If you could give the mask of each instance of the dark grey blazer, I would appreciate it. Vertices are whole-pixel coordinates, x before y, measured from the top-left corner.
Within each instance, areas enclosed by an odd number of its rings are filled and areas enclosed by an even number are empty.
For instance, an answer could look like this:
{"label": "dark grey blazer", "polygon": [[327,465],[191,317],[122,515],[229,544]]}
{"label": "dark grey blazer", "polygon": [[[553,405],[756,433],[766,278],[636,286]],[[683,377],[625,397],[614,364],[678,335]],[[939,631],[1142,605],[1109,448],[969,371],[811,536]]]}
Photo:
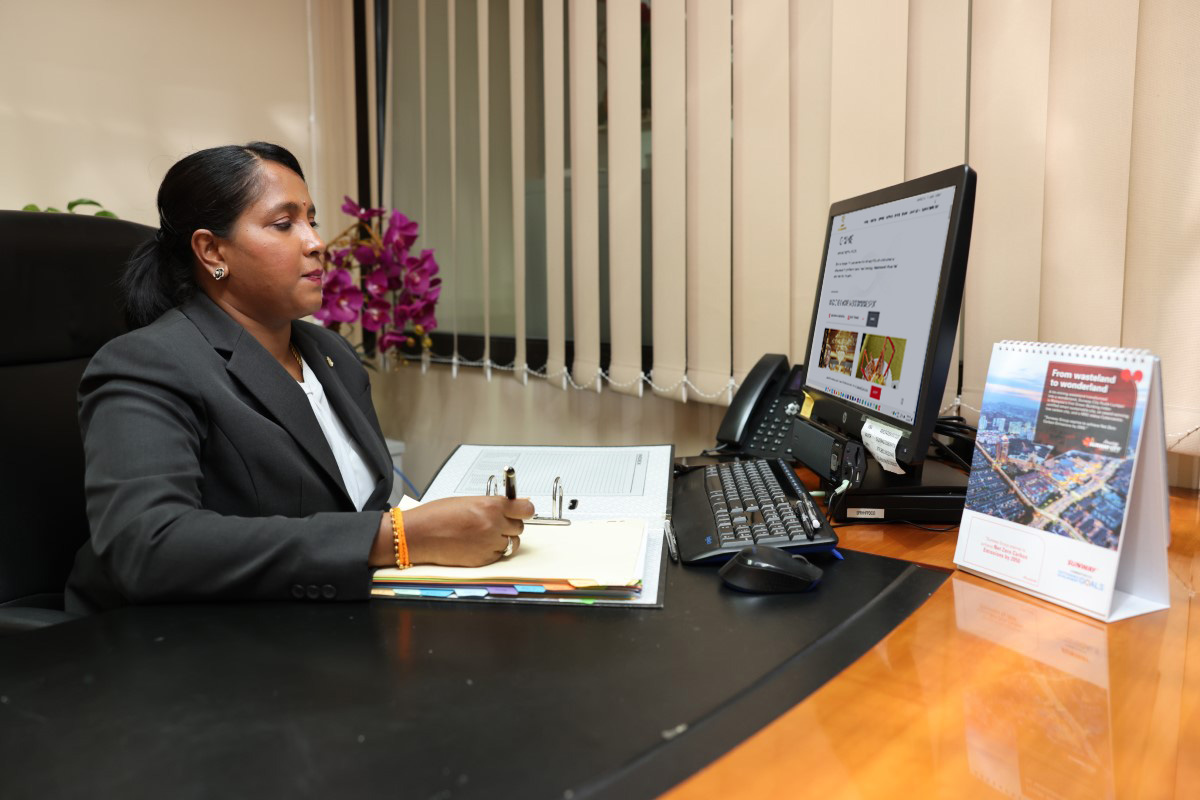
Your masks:
{"label": "dark grey blazer", "polygon": [[130,603],[254,599],[361,599],[369,596],[368,555],[393,485],[391,462],[371,400],[369,380],[354,351],[340,335],[308,323],[293,322],[293,339],[321,382],[330,403],[379,479],[362,512],[356,511],[344,487],[337,464],[303,390],[251,335],[200,291],[195,297],[149,325],[112,340],[94,356],[83,376],[79,390],[80,420],[86,457],[86,491],[91,540],[79,550],[66,590],[67,611],[86,613]]}

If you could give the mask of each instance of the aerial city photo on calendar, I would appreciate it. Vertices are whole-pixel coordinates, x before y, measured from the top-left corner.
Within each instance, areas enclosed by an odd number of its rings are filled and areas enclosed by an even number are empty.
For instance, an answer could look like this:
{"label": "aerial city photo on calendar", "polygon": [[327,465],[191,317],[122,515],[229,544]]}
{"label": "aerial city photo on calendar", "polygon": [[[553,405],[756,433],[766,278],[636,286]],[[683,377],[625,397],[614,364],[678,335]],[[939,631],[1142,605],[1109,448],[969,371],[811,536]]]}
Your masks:
{"label": "aerial city photo on calendar", "polygon": [[993,353],[984,394],[966,502],[970,510],[1113,550],[1118,548],[1150,381],[1134,364],[1100,358],[1086,350],[1067,362],[1063,352],[1037,351],[997,346]]}

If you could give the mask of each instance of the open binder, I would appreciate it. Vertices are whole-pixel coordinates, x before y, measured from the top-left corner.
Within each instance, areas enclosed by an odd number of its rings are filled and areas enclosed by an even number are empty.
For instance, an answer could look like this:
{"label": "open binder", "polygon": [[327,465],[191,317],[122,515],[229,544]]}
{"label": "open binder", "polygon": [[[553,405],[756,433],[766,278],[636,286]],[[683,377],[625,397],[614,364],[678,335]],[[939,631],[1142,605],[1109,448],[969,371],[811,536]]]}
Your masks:
{"label": "open binder", "polygon": [[517,553],[479,568],[426,566],[376,571],[371,594],[379,598],[486,601],[571,602],[591,604],[660,607],[665,563],[662,550],[664,522],[669,500],[673,449],[670,445],[619,447],[561,447],[462,445],[450,456],[434,478],[421,500],[484,494],[508,465],[514,467],[519,477],[517,495],[531,497],[539,518],[568,518],[570,525],[526,525]]}
{"label": "open binder", "polygon": [[1167,559],[1169,520],[1161,378],[1159,358],[1143,350],[1004,341],[993,346],[973,462],[955,556],[961,568],[1104,621],[1112,621],[1169,607]]}

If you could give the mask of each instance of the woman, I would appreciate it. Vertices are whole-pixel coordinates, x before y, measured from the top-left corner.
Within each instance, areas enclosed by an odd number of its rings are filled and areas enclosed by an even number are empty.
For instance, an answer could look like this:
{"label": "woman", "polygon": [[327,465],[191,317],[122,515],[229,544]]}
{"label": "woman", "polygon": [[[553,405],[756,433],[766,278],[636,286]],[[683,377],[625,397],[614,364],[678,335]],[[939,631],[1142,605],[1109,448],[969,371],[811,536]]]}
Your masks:
{"label": "woman", "polygon": [[401,515],[386,508],[392,485],[391,464],[371,401],[368,377],[350,346],[337,334],[298,320],[321,307],[323,243],[316,232],[315,211],[296,158],[280,146],[259,142],[200,150],[169,169],[157,194],[161,226],[155,238],[134,254],[123,280],[132,332],[111,341],[91,360],[80,385],[80,418],[86,457],[86,490],[91,536],[77,556],[66,590],[68,611],[87,613],[130,603],[223,599],[362,599],[369,596],[372,568],[420,563],[472,566],[490,563],[517,550],[524,520],[534,513],[529,500],[498,497],[453,498],[429,503]]}

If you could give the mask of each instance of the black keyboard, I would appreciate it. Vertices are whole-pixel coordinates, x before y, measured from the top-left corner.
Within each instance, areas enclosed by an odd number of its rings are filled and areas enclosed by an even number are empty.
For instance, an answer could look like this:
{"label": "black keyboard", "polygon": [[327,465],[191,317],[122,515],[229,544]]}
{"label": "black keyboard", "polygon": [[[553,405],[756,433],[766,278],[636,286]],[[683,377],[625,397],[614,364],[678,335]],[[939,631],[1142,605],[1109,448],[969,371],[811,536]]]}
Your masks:
{"label": "black keyboard", "polygon": [[672,525],[677,542],[680,559],[684,564],[725,561],[742,548],[755,543],[768,544],[798,553],[830,551],[839,542],[827,520],[786,463],[778,459],[750,459],[703,466],[675,478]]}

